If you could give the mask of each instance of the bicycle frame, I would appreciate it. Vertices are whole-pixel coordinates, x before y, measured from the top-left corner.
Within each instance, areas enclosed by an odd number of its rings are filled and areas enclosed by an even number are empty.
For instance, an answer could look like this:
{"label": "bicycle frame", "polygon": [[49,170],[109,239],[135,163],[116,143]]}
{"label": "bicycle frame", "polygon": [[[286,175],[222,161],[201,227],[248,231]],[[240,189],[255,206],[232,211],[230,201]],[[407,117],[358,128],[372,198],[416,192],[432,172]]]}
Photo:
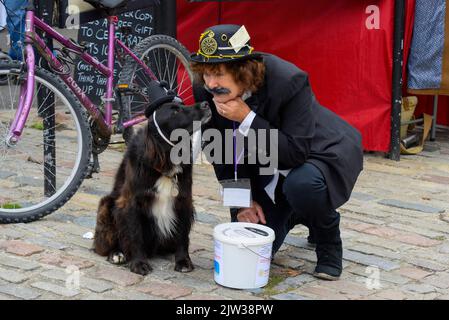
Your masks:
{"label": "bicycle frame", "polygon": [[[104,137],[108,137],[113,133],[112,118],[112,103],[114,100],[114,64],[115,62],[114,53],[117,47],[121,48],[127,54],[140,65],[143,69],[153,80],[158,80],[149,67],[134,54],[123,42],[116,38],[115,34],[118,17],[114,16],[108,17],[108,54],[107,67],[103,64],[86,52],[85,49],[59,33],[36,16],[33,10],[28,10],[26,14],[25,37],[25,51],[24,57],[26,62],[27,72],[25,84],[21,86],[21,90],[18,107],[15,117],[10,127],[9,138],[9,143],[14,144],[18,142],[23,131],[31,107],[34,94],[35,57],[33,46],[34,45],[41,55],[48,63],[48,64],[66,84],[79,100],[81,104],[90,114],[98,126],[99,133]],[[92,66],[107,78],[105,95],[103,98],[105,105],[105,113],[104,117],[99,109],[89,98],[78,85],[70,74],[64,74],[64,66],[57,58],[47,46],[42,38],[37,35],[35,28],[39,29],[46,33],[50,38],[54,39],[60,43],[82,59],[83,61]],[[122,124],[124,128],[132,126],[146,120],[146,117],[138,115]]]}

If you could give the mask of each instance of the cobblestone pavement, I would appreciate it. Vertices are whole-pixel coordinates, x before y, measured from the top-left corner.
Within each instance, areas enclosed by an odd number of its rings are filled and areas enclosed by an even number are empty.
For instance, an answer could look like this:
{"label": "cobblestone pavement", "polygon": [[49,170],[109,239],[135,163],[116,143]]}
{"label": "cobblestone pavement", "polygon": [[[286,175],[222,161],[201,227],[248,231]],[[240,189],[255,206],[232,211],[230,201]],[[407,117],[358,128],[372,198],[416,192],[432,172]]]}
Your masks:
{"label": "cobblestone pavement", "polygon": [[[27,224],[0,225],[0,299],[241,299],[449,299],[449,158],[449,141],[447,132],[439,132],[437,141],[426,145],[426,151],[418,156],[403,156],[400,162],[391,161],[378,154],[366,154],[364,169],[349,202],[340,209],[342,220],[341,228],[344,245],[344,270],[341,280],[334,282],[320,281],[311,275],[316,262],[315,249],[307,244],[307,228],[300,226],[294,228],[272,264],[269,283],[265,288],[254,290],[233,290],[216,285],[213,278],[213,227],[219,223],[228,222],[228,211],[219,204],[218,185],[210,165],[204,164],[195,166],[194,181],[194,195],[197,217],[191,237],[191,257],[196,268],[193,272],[185,274],[174,272],[174,256],[159,257],[152,260],[153,272],[145,277],[134,274],[124,267],[113,266],[91,251],[92,240],[82,238],[84,234],[94,230],[97,204],[101,196],[110,190],[115,170],[121,158],[120,151],[109,149],[99,157],[103,170],[93,178],[85,181],[77,194],[62,208],[41,220]],[[79,276],[79,287],[76,280]]]}

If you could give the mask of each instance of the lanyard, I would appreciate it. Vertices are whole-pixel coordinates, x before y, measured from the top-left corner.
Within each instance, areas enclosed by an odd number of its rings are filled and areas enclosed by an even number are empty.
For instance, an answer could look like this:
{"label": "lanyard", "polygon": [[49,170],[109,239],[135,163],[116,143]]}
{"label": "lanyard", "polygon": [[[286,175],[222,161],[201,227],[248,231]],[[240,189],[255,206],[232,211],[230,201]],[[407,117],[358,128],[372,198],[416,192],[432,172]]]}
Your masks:
{"label": "lanyard", "polygon": [[233,122],[233,148],[234,166],[234,180],[237,181],[238,179],[238,173],[237,175],[238,167],[238,163],[241,159],[243,155],[244,151],[244,146],[238,158],[237,157],[236,135],[236,124],[234,120]]}

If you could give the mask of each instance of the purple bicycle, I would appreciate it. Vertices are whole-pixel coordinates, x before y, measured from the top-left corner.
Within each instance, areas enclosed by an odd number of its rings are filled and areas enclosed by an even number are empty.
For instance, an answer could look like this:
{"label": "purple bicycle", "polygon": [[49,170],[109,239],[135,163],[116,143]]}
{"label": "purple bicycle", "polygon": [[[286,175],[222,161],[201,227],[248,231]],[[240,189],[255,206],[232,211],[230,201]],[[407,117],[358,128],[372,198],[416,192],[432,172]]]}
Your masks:
{"label": "purple bicycle", "polygon": [[[26,13],[24,62],[0,63],[0,70],[0,150],[0,223],[29,222],[50,214],[63,205],[75,194],[85,177],[98,167],[98,155],[107,148],[113,134],[122,134],[126,142],[132,131],[132,126],[147,120],[143,114],[145,109],[152,101],[147,89],[150,83],[157,81],[176,94],[176,98],[186,104],[193,104],[192,85],[192,75],[189,68],[189,51],[173,38],[163,35],[153,35],[143,40],[132,50],[116,37],[117,18],[113,11],[124,4],[127,0],[85,0],[107,16],[109,37],[107,66],[103,64],[89,54],[86,46],[65,37],[34,15],[33,1],[30,1]],[[73,78],[69,64],[77,56],[94,68],[107,79],[101,105],[94,105]],[[48,48],[43,39],[37,34],[36,28],[62,45],[57,54]],[[114,63],[116,57],[123,57],[123,67],[116,86],[114,84]],[[47,62],[51,72],[35,65],[35,48]]]}

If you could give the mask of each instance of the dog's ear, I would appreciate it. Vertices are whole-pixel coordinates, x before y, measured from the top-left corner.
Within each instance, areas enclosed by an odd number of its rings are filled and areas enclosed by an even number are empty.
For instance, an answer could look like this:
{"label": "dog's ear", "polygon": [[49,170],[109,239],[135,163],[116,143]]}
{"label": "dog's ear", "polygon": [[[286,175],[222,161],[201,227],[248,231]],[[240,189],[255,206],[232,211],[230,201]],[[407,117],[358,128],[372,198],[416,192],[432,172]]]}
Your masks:
{"label": "dog's ear", "polygon": [[151,167],[155,170],[161,173],[166,165],[166,161],[167,161],[165,152],[161,148],[156,142],[149,129],[147,132],[147,139],[145,139],[145,145],[143,157],[145,162]]}
{"label": "dog's ear", "polygon": [[167,90],[168,84],[164,81],[159,82],[157,81],[152,81],[147,87],[148,97],[151,102],[145,110],[145,117],[150,118],[154,111],[158,109],[162,105],[165,103],[172,102],[177,95],[171,90]]}

